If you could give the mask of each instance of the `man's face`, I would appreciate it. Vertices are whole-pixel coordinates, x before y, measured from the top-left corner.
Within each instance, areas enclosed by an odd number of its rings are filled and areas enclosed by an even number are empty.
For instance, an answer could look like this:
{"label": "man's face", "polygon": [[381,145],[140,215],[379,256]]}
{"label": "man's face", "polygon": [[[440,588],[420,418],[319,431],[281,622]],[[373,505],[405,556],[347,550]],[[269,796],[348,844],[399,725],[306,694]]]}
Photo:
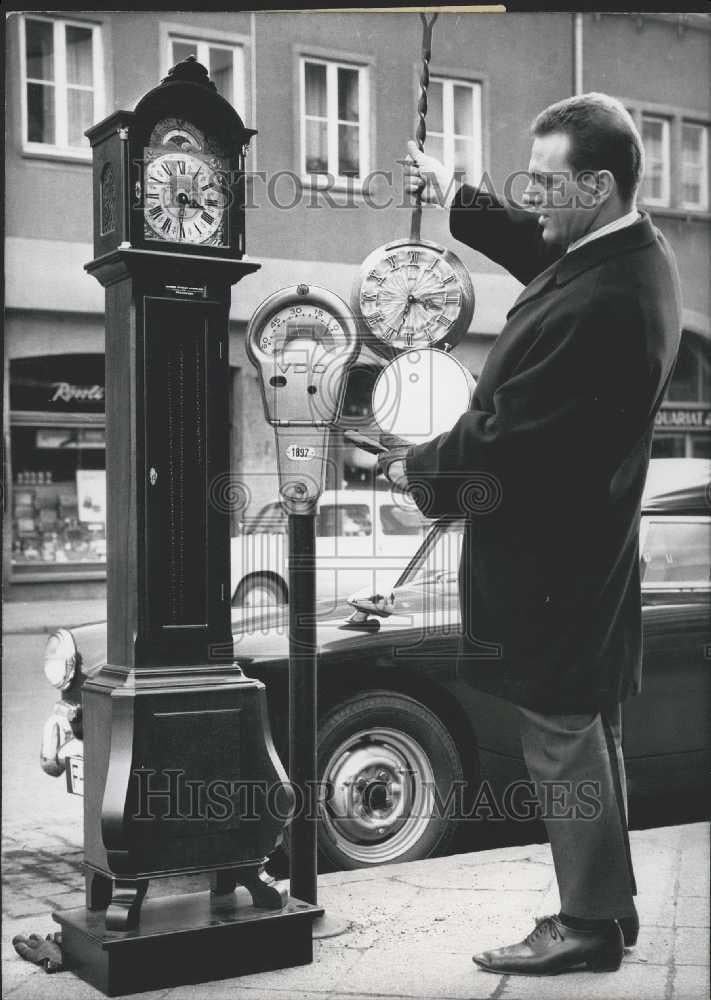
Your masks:
{"label": "man's face", "polygon": [[534,138],[528,170],[529,180],[524,193],[524,203],[537,215],[543,240],[548,244],[556,244],[565,247],[585,234],[593,223],[597,207],[589,186],[579,187],[569,163],[570,138],[561,131]]}

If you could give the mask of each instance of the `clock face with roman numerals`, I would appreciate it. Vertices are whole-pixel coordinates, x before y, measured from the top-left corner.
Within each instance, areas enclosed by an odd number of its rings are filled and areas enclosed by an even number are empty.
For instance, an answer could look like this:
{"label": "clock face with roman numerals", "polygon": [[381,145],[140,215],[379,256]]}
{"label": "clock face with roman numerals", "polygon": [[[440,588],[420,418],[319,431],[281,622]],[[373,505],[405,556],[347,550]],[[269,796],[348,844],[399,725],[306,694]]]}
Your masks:
{"label": "clock face with roman numerals", "polygon": [[377,249],[365,260],[353,294],[352,307],[359,315],[361,324],[370,335],[374,347],[381,346],[393,353],[414,348],[424,348],[456,343],[466,332],[473,313],[473,291],[468,273],[456,256],[435,244],[403,240]]}
{"label": "clock face with roman numerals", "polygon": [[172,151],[146,150],[146,163],[144,177],[144,203],[145,239],[181,244],[221,246],[227,245],[227,188],[221,172],[224,165],[220,157],[205,155],[185,147]]}

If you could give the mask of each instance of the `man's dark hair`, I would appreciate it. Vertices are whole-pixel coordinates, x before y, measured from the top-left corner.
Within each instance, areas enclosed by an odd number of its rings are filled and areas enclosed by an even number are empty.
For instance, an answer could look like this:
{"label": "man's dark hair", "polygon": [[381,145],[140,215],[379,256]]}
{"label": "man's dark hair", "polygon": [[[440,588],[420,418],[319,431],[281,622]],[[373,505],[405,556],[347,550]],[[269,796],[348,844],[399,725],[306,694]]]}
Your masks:
{"label": "man's dark hair", "polygon": [[615,179],[622,202],[629,202],[635,194],[644,170],[644,152],[642,140],[631,116],[622,103],[606,94],[594,92],[564,99],[543,110],[533,121],[531,131],[535,138],[559,132],[568,135],[570,140],[569,165],[576,174],[587,170],[609,170]]}

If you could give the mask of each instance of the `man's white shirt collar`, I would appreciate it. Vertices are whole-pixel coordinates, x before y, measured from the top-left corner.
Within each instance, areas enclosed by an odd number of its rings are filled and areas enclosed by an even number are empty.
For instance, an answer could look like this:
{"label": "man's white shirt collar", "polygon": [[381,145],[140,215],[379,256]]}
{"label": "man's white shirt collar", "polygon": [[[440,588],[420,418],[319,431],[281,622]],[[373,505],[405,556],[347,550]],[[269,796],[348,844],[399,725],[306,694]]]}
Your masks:
{"label": "man's white shirt collar", "polygon": [[631,225],[638,221],[640,214],[636,207],[624,215],[601,227],[583,236],[569,245],[565,253],[569,253],[598,238],[602,237]]}

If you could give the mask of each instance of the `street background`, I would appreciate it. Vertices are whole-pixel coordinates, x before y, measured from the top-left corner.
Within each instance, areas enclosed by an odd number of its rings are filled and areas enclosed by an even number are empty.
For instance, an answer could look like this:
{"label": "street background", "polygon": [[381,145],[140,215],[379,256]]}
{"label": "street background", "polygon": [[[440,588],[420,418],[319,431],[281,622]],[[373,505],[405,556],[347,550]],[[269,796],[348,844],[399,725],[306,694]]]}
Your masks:
{"label": "street background", "polygon": [[[551,978],[498,977],[476,969],[471,960],[472,952],[521,938],[530,931],[535,916],[558,911],[559,903],[550,851],[546,844],[517,845],[382,868],[320,875],[319,900],[328,913],[347,922],[346,934],[315,942],[314,963],[310,966],[143,994],[148,1000],[242,1000],[329,1000],[333,998],[447,998],[513,1000],[681,1000],[707,1000],[709,993],[709,836],[707,823],[686,823],[633,832],[631,842],[639,892],[637,901],[642,927],[637,948],[627,951],[621,968],[616,974],[577,973]],[[43,676],[42,659],[47,633],[58,624],[75,625],[104,618],[103,602],[65,602],[4,605],[3,734],[2,997],[19,1000],[97,1000],[103,995],[68,972],[50,975],[17,957],[11,942],[14,934],[47,934],[57,929],[51,911],[83,905],[82,842],[82,799],[66,794],[64,779],[47,777],[39,766],[39,738],[56,695]],[[150,889],[152,895],[206,888],[201,878],[155,880]]]}

